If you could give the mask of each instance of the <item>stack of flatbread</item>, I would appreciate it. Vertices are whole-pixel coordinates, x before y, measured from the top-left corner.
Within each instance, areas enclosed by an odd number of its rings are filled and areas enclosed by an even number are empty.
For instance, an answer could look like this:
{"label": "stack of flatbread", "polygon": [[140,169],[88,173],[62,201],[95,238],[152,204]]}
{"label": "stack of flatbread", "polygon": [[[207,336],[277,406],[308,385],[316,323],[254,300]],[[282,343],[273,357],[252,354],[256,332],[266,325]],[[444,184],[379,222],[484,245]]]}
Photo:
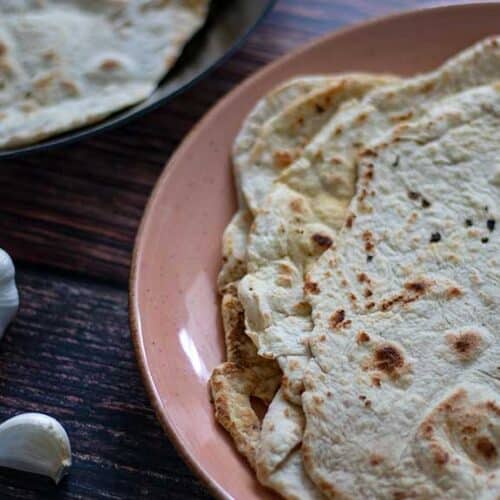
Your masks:
{"label": "stack of flatbread", "polygon": [[263,484],[286,498],[449,498],[492,499],[500,497],[500,239],[497,224],[500,207],[500,38],[489,38],[455,56],[435,71],[408,79],[364,74],[302,77],[286,82],[259,101],[248,117],[234,145],[233,160],[240,207],[223,236],[223,265],[218,279],[228,360],[214,370],[210,381],[216,418],[224,426]]}
{"label": "stack of flatbread", "polygon": [[97,121],[116,111],[145,99],[151,95],[158,83],[173,65],[186,43],[204,22],[208,12],[209,0],[0,0],[0,147],[12,147],[38,141],[52,135]]}

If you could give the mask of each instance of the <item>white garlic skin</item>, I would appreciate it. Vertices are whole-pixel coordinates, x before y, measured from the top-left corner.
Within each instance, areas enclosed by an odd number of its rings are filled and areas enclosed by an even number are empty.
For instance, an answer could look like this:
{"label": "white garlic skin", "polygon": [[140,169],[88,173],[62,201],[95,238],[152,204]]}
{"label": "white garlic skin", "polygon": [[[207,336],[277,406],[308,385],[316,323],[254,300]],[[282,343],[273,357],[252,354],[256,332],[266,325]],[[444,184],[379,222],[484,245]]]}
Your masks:
{"label": "white garlic skin", "polygon": [[0,249],[0,338],[2,337],[5,330],[17,313],[19,305],[19,296],[15,281],[15,270],[14,265],[9,255],[4,250]]}
{"label": "white garlic skin", "polygon": [[59,422],[50,416],[39,413],[24,413],[11,418],[0,425],[0,466],[43,475],[52,478],[57,484],[67,472],[71,465],[71,447],[67,433]]}

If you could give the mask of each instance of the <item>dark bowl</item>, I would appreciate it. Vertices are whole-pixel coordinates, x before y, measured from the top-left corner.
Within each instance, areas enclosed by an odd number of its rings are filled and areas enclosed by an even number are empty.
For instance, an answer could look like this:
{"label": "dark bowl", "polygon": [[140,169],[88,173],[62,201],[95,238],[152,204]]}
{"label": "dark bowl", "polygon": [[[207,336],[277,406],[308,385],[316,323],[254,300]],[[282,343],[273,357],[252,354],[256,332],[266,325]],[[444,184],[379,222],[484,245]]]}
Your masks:
{"label": "dark bowl", "polygon": [[146,100],[113,114],[97,123],[61,134],[31,145],[1,150],[0,159],[39,151],[83,139],[126,122],[158,107],[185,90],[207,75],[241,46],[248,36],[275,4],[276,0],[212,0],[209,14],[206,24],[187,44],[174,67],[162,81],[154,93]]}

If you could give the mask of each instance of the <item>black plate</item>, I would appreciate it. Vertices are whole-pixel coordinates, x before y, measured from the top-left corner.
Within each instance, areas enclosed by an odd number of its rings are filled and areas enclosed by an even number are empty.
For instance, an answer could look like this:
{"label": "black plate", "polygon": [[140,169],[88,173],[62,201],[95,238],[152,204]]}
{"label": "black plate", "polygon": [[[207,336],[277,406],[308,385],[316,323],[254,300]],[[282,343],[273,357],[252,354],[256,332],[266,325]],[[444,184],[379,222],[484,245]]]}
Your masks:
{"label": "black plate", "polygon": [[97,133],[120,125],[157,107],[185,90],[202,78],[227,58],[239,47],[272,7],[277,0],[212,0],[209,15],[205,25],[186,46],[176,64],[160,84],[154,93],[145,101],[114,114],[95,124],[58,135],[35,144],[16,148],[0,150],[0,159],[38,151],[86,138]]}

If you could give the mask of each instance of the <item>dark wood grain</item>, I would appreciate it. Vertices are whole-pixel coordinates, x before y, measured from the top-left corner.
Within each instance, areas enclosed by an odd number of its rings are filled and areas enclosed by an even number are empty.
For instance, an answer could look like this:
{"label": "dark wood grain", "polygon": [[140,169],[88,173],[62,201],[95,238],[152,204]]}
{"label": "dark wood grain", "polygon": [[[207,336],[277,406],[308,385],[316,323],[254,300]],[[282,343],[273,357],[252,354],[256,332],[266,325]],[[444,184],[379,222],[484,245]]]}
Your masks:
{"label": "dark wood grain", "polygon": [[318,35],[367,18],[428,3],[408,0],[342,0],[282,0],[239,52],[206,79],[171,103],[124,127],[77,144],[23,158],[2,161],[0,167],[0,246],[9,251],[16,261],[22,298],[22,308],[14,324],[0,344],[0,419],[25,411],[42,411],[59,418],[68,430],[73,446],[74,466],[70,475],[56,488],[47,480],[0,469],[0,498],[47,499],[207,498],[208,494],[185,466],[162,432],[149,405],[137,370],[129,336],[127,317],[127,278],[135,233],[148,196],[166,161],[184,136],[211,105],[242,80],[270,61]]}

